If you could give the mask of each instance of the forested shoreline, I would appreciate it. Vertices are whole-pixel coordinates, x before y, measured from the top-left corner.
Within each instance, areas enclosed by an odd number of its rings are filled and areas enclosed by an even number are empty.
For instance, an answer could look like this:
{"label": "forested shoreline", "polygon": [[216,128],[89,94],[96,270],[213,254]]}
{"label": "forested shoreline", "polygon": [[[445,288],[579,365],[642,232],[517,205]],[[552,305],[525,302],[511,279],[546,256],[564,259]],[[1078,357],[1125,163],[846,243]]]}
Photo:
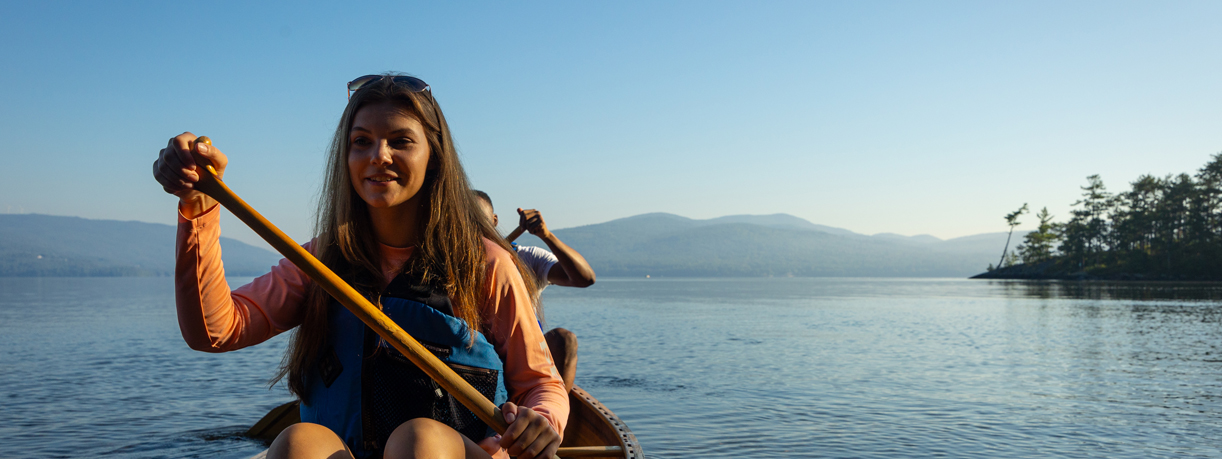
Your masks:
{"label": "forested shoreline", "polygon": [[[997,266],[989,265],[987,272],[974,278],[1046,279],[1191,280],[1222,280],[1222,151],[1193,175],[1186,173],[1161,177],[1143,175],[1130,184],[1130,190],[1116,193],[1108,192],[1100,175],[1089,176],[1078,201],[1074,203],[1068,221],[1055,223],[1046,208],[1034,216],[1040,221],[1038,229],[1025,235],[1021,243],[1011,251],[1005,250]],[[1028,210],[1025,205],[1005,218],[1012,228],[1017,225],[1017,218]]]}

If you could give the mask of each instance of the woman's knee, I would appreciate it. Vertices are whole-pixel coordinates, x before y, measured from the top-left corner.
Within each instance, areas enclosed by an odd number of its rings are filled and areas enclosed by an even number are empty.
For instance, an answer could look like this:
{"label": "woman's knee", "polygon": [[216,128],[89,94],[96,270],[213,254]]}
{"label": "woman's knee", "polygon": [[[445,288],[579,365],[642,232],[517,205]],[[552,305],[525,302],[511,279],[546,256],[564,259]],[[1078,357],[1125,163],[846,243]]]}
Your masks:
{"label": "woman's knee", "polygon": [[452,428],[440,422],[426,418],[417,418],[405,422],[394,430],[387,441],[384,454],[385,458],[462,458],[466,456],[463,436]]}
{"label": "woman's knee", "polygon": [[332,459],[349,458],[353,457],[342,440],[337,434],[322,425],[310,423],[298,423],[289,426],[277,436],[269,448],[267,459],[325,458]]}
{"label": "woman's knee", "polygon": [[571,350],[575,351],[577,348],[577,339],[575,333],[563,328],[555,328],[545,333],[545,339],[549,342],[549,346],[555,344],[563,346],[567,350]]}

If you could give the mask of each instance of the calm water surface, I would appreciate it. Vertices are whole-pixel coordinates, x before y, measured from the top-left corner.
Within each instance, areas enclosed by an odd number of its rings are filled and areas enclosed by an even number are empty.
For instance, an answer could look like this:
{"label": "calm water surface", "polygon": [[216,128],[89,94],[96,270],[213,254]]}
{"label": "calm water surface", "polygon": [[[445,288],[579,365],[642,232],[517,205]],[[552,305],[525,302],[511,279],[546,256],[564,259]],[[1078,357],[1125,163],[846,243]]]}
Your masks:
{"label": "calm water surface", "polygon": [[[650,458],[733,457],[1222,457],[1222,284],[1151,284],[1031,283],[925,279],[604,279],[589,289],[548,288],[544,293],[549,325],[570,328],[581,338],[578,382],[628,422]],[[51,279],[0,279],[0,414],[0,457],[248,457],[264,447],[239,435],[270,408],[290,399],[283,387],[268,388],[266,382],[283,353],[286,335],[251,349],[216,356],[189,350],[178,335],[171,278]]]}

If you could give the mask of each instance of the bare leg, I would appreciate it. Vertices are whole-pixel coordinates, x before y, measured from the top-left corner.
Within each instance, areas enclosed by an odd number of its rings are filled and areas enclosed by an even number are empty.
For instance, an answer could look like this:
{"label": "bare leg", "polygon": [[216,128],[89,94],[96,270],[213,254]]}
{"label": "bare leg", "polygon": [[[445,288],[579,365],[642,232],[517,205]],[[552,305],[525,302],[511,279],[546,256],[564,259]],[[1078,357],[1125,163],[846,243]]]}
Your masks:
{"label": "bare leg", "polygon": [[574,333],[566,329],[560,328],[555,328],[545,333],[545,339],[552,354],[553,361],[564,382],[566,392],[571,391],[574,384],[575,374],[578,359],[577,352],[578,346],[577,339]]}
{"label": "bare leg", "polygon": [[491,457],[474,442],[443,423],[427,418],[416,418],[408,421],[398,426],[388,439],[383,457],[389,459],[423,458],[432,459],[486,459]]}
{"label": "bare leg", "polygon": [[268,459],[317,459],[321,458],[330,459],[353,459],[352,455],[342,440],[333,431],[319,424],[307,423],[298,423],[290,426],[278,435],[271,445],[267,454]]}

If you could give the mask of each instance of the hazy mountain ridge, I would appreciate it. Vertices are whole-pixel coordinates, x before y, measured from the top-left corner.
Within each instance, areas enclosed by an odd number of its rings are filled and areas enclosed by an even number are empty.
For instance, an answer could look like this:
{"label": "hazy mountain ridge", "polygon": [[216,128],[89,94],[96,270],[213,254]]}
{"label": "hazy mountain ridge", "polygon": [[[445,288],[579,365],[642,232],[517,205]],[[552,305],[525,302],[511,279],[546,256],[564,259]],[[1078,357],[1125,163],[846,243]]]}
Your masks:
{"label": "hazy mountain ridge", "polygon": [[[929,235],[907,236],[887,233],[869,236],[843,229],[814,224],[787,214],[730,216],[704,220],[695,220],[668,213],[653,213],[628,217],[599,224],[555,230],[558,237],[583,254],[600,276],[756,276],[965,277],[976,274],[999,257],[1007,233],[991,233],[944,240]],[[525,245],[545,246],[542,241],[530,235],[525,235],[517,241]],[[1015,232],[1011,248],[1026,234]]]}
{"label": "hazy mountain ridge", "polygon": [[[101,220],[34,214],[0,214],[0,277],[62,276],[67,277],[94,276],[168,276],[174,273],[174,247],[177,230],[175,226],[131,221]],[[280,255],[223,236],[220,241],[227,275],[250,276],[264,274],[279,260]]]}
{"label": "hazy mountain ridge", "polygon": [[[886,233],[870,236],[812,223],[787,214],[727,216],[699,221],[668,213],[650,213],[585,226],[555,230],[559,237],[584,255],[600,276],[745,277],[778,276],[822,277],[827,276],[876,277],[965,277],[982,272],[989,263],[995,263],[1005,242],[1006,233],[992,233],[945,240],[926,235],[912,237]],[[174,272],[174,225],[27,214],[0,214],[0,277],[55,276],[168,276]],[[228,238],[221,238],[226,271],[228,275],[251,276],[267,272],[280,258],[278,254]],[[546,246],[528,233],[517,242],[527,245]],[[1012,248],[1023,234],[1015,233]]]}

